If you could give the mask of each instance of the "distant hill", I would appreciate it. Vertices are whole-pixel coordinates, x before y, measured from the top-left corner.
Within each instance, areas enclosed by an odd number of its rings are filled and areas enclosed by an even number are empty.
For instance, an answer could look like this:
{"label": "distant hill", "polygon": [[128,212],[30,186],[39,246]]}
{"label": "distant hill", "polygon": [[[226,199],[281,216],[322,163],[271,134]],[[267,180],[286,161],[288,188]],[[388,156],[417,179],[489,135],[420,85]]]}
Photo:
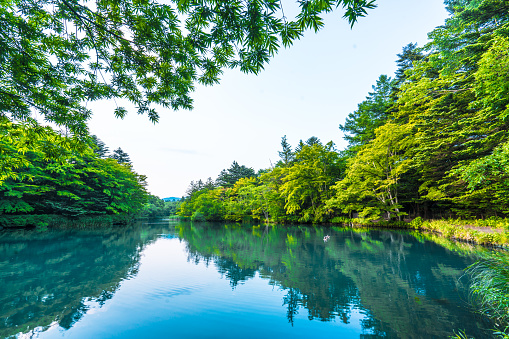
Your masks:
{"label": "distant hill", "polygon": [[172,197],[169,197],[161,199],[165,201],[165,202],[174,201],[180,201],[181,199],[182,198]]}

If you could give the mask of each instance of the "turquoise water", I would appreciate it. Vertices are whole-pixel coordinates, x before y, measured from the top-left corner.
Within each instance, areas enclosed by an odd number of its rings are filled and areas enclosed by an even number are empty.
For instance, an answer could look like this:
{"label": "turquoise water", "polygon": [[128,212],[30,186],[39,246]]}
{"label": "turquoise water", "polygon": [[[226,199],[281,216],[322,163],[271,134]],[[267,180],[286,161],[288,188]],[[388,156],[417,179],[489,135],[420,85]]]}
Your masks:
{"label": "turquoise water", "polygon": [[466,248],[453,246],[448,249],[409,233],[380,230],[358,230],[300,226],[286,227],[245,226],[203,223],[193,224],[164,220],[105,230],[56,231],[3,231],[0,238],[0,337],[39,338],[305,338],[446,338],[461,329],[478,338],[489,337],[491,324],[471,311],[468,304],[468,279],[462,270],[475,261],[475,255]]}

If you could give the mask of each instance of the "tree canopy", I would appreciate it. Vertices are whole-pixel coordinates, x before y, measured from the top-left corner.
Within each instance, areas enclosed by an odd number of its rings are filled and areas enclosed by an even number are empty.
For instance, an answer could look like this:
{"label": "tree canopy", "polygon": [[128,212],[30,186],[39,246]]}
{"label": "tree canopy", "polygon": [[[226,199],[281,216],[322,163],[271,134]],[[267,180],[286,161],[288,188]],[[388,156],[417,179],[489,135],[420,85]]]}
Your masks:
{"label": "tree canopy", "polygon": [[[139,114],[147,114],[151,121],[157,122],[159,117],[153,105],[176,109],[191,109],[193,100],[190,95],[196,83],[207,85],[216,84],[225,68],[238,68],[244,72],[259,73],[281,46],[289,46],[308,29],[319,30],[323,25],[322,15],[339,7],[343,8],[345,17],[352,25],[370,9],[375,8],[375,0],[330,0],[320,1],[308,0],[298,1],[299,11],[295,18],[286,18],[281,2],[276,0],[222,1],[198,1],[192,0],[160,2],[151,0],[97,0],[88,2],[71,0],[4,0],[0,4],[0,114],[13,121],[21,121],[33,118],[34,113],[42,115],[43,119],[64,127],[73,135],[84,136],[87,132],[86,120],[93,114],[86,106],[87,101],[121,98],[128,100],[136,106]],[[118,105],[113,113],[119,118],[127,114],[126,108]]]}
{"label": "tree canopy", "polygon": [[64,144],[69,140],[48,127],[36,129],[24,129],[24,126],[10,123],[1,124],[0,133],[5,137],[0,139],[0,149],[8,148],[6,141],[24,146],[24,157],[12,158],[13,164],[0,186],[0,225],[3,217],[24,216],[28,214],[39,215],[62,215],[72,217],[87,215],[118,215],[133,216],[141,210],[148,197],[146,190],[146,177],[136,173],[128,163],[109,158],[102,158],[96,154],[95,149],[91,147],[84,148],[79,152],[69,150]]}

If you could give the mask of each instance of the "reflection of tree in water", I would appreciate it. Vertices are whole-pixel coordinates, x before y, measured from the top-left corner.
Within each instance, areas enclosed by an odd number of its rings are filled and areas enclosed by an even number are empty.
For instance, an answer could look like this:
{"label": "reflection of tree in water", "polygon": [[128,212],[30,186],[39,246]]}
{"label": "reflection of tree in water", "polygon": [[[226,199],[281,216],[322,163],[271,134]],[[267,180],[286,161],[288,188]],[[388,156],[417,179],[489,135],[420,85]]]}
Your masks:
{"label": "reflection of tree in water", "polygon": [[0,293],[0,337],[7,337],[22,331],[29,331],[39,327],[46,328],[56,321],[61,328],[70,329],[88,310],[91,300],[97,305],[102,305],[114,295],[122,280],[137,273],[140,252],[146,243],[161,233],[161,227],[138,226],[124,228],[116,228],[76,232],[68,231],[52,231],[44,233],[38,233],[34,231],[13,231],[5,232],[0,235]]}
{"label": "reflection of tree in water", "polygon": [[288,288],[287,293],[283,299],[283,305],[287,305],[287,317],[289,324],[290,322],[293,327],[294,323],[294,316],[298,314],[299,305],[301,304],[302,298],[302,297],[301,293],[297,290],[293,288]]}
{"label": "reflection of tree in water", "polygon": [[472,260],[455,254],[431,242],[417,241],[412,235],[384,231],[358,232],[351,230],[326,230],[332,237],[327,243],[323,242],[324,228],[285,228],[279,227],[265,228],[232,226],[190,225],[180,224],[180,236],[186,240],[189,254],[199,261],[198,257],[212,259],[219,270],[229,280],[232,287],[253,277],[257,272],[270,283],[287,290],[282,302],[286,310],[288,321],[292,326],[301,307],[307,310],[309,319],[317,319],[323,321],[340,321],[346,324],[352,321],[353,311],[360,314],[364,337],[418,338],[427,337],[448,337],[457,326],[472,335],[481,337],[486,335],[482,328],[490,327],[467,310],[467,281],[457,281]]}
{"label": "reflection of tree in water", "polygon": [[257,270],[250,268],[242,268],[237,265],[234,261],[222,258],[217,258],[216,263],[219,273],[225,276],[230,282],[231,287],[234,288],[240,283],[254,277]]}

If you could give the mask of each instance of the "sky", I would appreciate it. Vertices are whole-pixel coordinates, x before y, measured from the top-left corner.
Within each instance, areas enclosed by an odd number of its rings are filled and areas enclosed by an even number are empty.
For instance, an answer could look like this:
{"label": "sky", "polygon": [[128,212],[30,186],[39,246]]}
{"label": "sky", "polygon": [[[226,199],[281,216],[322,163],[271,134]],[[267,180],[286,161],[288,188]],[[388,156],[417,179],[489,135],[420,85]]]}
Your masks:
{"label": "sky", "polygon": [[[221,170],[229,168],[233,161],[256,170],[268,168],[279,160],[278,152],[281,148],[281,139],[285,134],[292,147],[314,135],[324,143],[333,141],[339,151],[347,146],[338,127],[366,96],[382,73],[394,77],[397,55],[407,43],[417,43],[422,47],[428,40],[426,35],[436,27],[442,25],[447,16],[442,0],[377,0],[378,7],[372,10],[351,29],[339,10],[325,16],[325,27],[317,33],[309,31],[290,48],[282,49],[259,75],[242,73],[238,70],[226,70],[219,84],[208,87],[197,85],[193,95],[195,109],[178,111],[156,107],[160,115],[160,122],[152,125],[147,116],[137,115],[135,107],[126,105],[129,113],[123,120],[114,118],[113,110],[117,106],[112,102],[96,102],[88,105],[94,113],[89,125],[91,133],[96,135],[112,150],[120,147],[129,154],[135,171],[147,176],[149,193],[162,197],[183,197],[191,181],[216,179]],[[283,1],[286,15],[293,10],[288,2]]]}

